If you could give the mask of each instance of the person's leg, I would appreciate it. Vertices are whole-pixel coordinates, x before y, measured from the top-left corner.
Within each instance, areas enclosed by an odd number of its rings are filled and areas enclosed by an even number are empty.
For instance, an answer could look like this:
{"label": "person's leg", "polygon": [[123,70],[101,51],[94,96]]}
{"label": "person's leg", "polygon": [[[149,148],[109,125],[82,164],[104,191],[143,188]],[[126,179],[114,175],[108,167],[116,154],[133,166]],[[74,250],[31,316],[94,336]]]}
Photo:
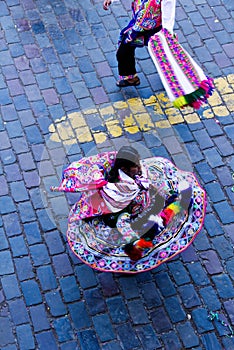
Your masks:
{"label": "person's leg", "polygon": [[137,77],[135,63],[135,47],[129,44],[127,44],[121,43],[117,51],[116,58],[117,56],[118,65],[119,79],[120,79],[117,83],[120,87],[119,83],[123,81],[129,84],[123,85],[121,86],[135,85],[139,85],[139,78]]}
{"label": "person's leg", "polygon": [[[136,72],[135,61],[135,50],[136,46],[134,46],[130,43],[124,43],[124,37],[121,39],[123,40],[120,44],[116,55],[118,63],[119,79],[120,79],[117,83],[118,87],[131,86],[131,85],[135,86],[140,84],[140,81],[138,77]],[[140,37],[144,36],[144,44],[147,46],[150,37],[161,29],[161,25],[159,27],[149,30],[138,33]]]}

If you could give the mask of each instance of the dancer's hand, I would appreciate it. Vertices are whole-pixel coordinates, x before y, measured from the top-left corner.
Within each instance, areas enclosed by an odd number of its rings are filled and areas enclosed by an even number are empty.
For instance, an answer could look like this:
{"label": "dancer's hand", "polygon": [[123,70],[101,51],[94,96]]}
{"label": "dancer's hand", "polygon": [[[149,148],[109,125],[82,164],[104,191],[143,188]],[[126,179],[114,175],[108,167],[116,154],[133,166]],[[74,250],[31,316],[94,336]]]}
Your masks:
{"label": "dancer's hand", "polygon": [[111,0],[104,0],[103,4],[103,8],[104,10],[108,10],[110,5],[111,5]]}
{"label": "dancer's hand", "polygon": [[127,44],[135,40],[137,36],[138,33],[137,32],[133,30],[129,30],[127,33],[127,35],[124,42],[126,43],[124,44]]}

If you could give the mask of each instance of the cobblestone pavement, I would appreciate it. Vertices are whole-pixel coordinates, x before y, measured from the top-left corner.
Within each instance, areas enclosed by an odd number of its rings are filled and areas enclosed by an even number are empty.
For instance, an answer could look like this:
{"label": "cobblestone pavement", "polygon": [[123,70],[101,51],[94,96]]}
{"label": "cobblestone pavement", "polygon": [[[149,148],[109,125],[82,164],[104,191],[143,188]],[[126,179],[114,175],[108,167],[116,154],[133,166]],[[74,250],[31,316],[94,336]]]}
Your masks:
{"label": "cobblestone pavement", "polygon": [[[137,51],[138,69],[142,84],[137,88],[118,89],[115,85],[117,74],[115,52],[119,29],[127,22],[130,14],[130,1],[115,1],[110,11],[103,11],[101,0],[6,0],[0,2],[0,113],[0,214],[0,349],[5,350],[53,349],[70,350],[121,350],[189,349],[228,350],[234,349],[234,338],[229,337],[234,321],[234,293],[233,282],[234,270],[233,187],[234,158],[233,154],[234,128],[233,124],[234,94],[233,0],[180,0],[177,5],[176,20],[176,31],[182,44],[215,80],[216,91],[209,104],[197,113],[189,109],[182,113],[174,109],[165,97],[160,80],[145,48]],[[62,167],[71,161],[86,155],[119,147],[129,142],[138,147],[142,156],[161,155],[170,158],[182,169],[194,171],[207,192],[209,201],[204,228],[190,247],[175,259],[149,272],[129,276],[96,272],[80,262],[69,250],[64,237],[68,207],[65,195],[49,193],[49,186],[58,184]],[[207,319],[210,311],[217,312],[222,322]]]}

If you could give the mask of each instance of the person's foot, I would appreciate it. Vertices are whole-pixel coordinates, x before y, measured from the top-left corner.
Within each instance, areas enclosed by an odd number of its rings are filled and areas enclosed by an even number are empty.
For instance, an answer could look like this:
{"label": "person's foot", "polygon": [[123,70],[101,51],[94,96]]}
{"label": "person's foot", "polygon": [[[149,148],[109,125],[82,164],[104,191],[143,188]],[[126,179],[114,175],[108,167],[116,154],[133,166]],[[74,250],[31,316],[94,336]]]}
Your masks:
{"label": "person's foot", "polygon": [[140,80],[139,77],[135,77],[131,79],[125,79],[117,81],[116,84],[119,87],[135,86],[137,86],[140,84]]}

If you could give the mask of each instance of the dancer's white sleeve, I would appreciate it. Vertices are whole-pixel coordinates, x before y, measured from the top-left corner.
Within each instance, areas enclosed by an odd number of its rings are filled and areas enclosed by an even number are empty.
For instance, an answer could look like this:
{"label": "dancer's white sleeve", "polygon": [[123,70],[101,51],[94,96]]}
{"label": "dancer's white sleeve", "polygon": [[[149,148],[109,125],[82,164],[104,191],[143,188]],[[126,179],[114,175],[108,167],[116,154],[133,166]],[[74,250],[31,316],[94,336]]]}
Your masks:
{"label": "dancer's white sleeve", "polygon": [[162,0],[161,8],[162,10],[162,27],[168,29],[169,32],[173,33],[173,29],[175,20],[175,18],[176,0]]}

